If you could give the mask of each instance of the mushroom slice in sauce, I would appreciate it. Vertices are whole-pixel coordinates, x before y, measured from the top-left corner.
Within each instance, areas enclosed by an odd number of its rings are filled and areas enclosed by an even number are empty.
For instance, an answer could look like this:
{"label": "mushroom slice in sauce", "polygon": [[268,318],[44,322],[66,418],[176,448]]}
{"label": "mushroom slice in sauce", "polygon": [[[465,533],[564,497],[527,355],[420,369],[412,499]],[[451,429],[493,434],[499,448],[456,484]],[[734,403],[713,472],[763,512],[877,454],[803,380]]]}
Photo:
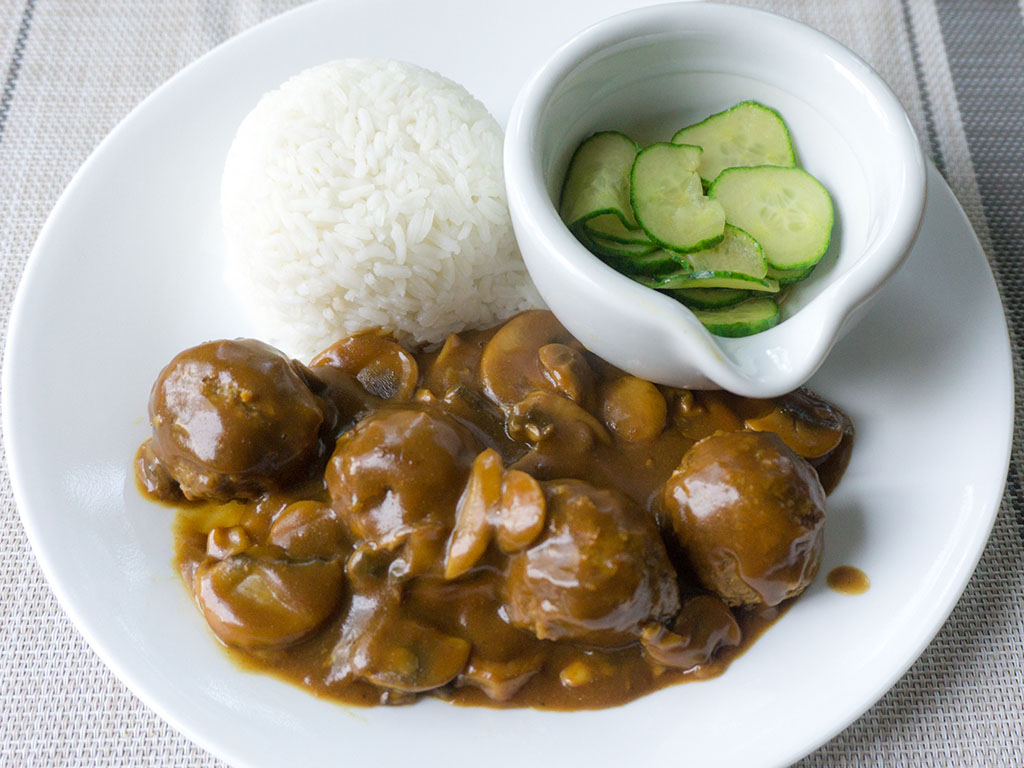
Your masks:
{"label": "mushroom slice in sauce", "polygon": [[600,412],[603,422],[618,439],[627,442],[648,442],[658,437],[665,428],[667,413],[667,405],[664,397],[655,385],[645,380],[632,376],[624,376],[608,383],[601,388],[600,403]]}
{"label": "mushroom slice in sauce", "polygon": [[470,643],[464,639],[452,636],[414,619],[402,615],[394,598],[379,601],[360,595],[353,603],[352,614],[346,624],[341,642],[334,652],[335,676],[361,679],[388,690],[409,693],[423,692],[445,685],[455,679],[465,668],[471,649]]}
{"label": "mushroom slice in sauce", "polygon": [[[549,311],[536,310],[522,313],[508,321],[486,345],[480,363],[480,377],[485,393],[499,405],[512,406],[534,391],[559,389],[584,392],[587,386],[584,381],[570,382],[571,370],[578,365],[566,361],[563,355],[552,349],[548,355],[549,368],[541,364],[540,348],[555,344],[578,348],[579,344]],[[550,377],[557,377],[559,384],[553,384]]]}
{"label": "mushroom slice in sauce", "polygon": [[533,391],[509,410],[506,429],[509,436],[532,446],[531,451],[514,464],[514,468],[531,473],[543,479],[574,475],[589,462],[592,447],[597,443],[610,444],[611,439],[604,427],[594,416],[573,401],[550,392]]}
{"label": "mushroom slice in sauce", "polygon": [[218,638],[228,645],[245,649],[281,648],[299,641],[325,622],[339,605],[343,592],[343,567],[340,559],[295,562],[282,557],[279,549],[271,547],[254,547],[246,552],[220,560],[209,560],[200,565],[194,576],[194,592],[206,619]]}
{"label": "mushroom slice in sauce", "polygon": [[543,376],[549,383],[553,391],[575,402],[587,407],[592,399],[594,384],[594,374],[580,350],[575,347],[559,343],[552,343],[540,347],[538,351],[538,359]]}
{"label": "mushroom slice in sauce", "polygon": [[212,559],[222,560],[242,553],[252,545],[252,540],[247,530],[242,525],[228,527],[220,526],[210,529],[207,539],[206,555]]}
{"label": "mushroom slice in sauce", "polygon": [[470,569],[484,553],[490,541],[492,530],[489,522],[501,500],[503,469],[500,455],[492,449],[486,449],[474,459],[466,488],[457,505],[456,520],[447,549],[444,576],[449,579],[456,578]]}
{"label": "mushroom slice in sauce", "polygon": [[345,526],[335,510],[329,505],[315,501],[303,500],[288,505],[275,520],[269,531],[268,543],[283,548],[292,558],[303,559],[315,558],[328,559],[349,549],[348,538]]}
{"label": "mushroom slice in sauce", "polygon": [[518,656],[506,661],[495,661],[473,655],[457,681],[458,685],[470,685],[481,689],[492,700],[502,702],[510,699],[535,675],[540,671],[546,661],[543,653],[538,652],[531,655]]}
{"label": "mushroom slice in sauce", "polygon": [[340,340],[314,357],[310,364],[312,368],[330,366],[350,373],[370,395],[386,400],[404,401],[412,398],[419,376],[419,369],[415,358],[392,338],[377,331],[368,331]]}
{"label": "mushroom slice in sauce", "polygon": [[750,430],[772,432],[778,435],[787,446],[805,459],[819,459],[836,448],[849,428],[849,420],[838,410],[826,403],[803,392],[797,391],[780,398],[767,413],[746,419],[744,425]]}
{"label": "mushroom slice in sauce", "polygon": [[708,663],[719,648],[735,646],[741,642],[741,630],[731,611],[716,597],[709,595],[699,595],[686,602],[670,628],[653,621],[641,629],[641,644],[644,656],[648,662],[656,666],[687,671]]}
{"label": "mushroom slice in sauce", "polygon": [[496,539],[499,547],[506,554],[517,552],[529,546],[540,534],[544,528],[546,505],[543,492],[537,480],[527,473],[517,470],[510,470],[505,473],[501,491],[501,499],[495,522]]}
{"label": "mushroom slice in sauce", "polygon": [[500,455],[492,449],[485,449],[474,461],[468,483],[457,507],[456,522],[447,546],[444,575],[446,579],[455,579],[469,571],[483,556],[492,539],[496,538],[502,552],[509,554],[525,548],[539,536],[545,521],[545,501],[540,485],[532,476],[517,470],[504,471]]}

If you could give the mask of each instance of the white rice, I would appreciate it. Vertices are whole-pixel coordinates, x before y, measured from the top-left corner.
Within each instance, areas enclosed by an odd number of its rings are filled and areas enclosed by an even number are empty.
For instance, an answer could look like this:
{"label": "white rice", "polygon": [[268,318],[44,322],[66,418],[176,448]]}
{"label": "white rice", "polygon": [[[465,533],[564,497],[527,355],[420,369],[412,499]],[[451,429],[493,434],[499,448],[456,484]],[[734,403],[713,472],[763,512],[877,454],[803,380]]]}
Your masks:
{"label": "white rice", "polygon": [[517,250],[507,208],[502,168],[502,131],[485,107],[458,84],[414,65],[386,60],[347,60],[327,63],[302,72],[262,98],[240,126],[225,165],[220,195],[228,258],[227,277],[248,306],[265,339],[304,360],[341,337],[369,327],[382,327],[412,342],[440,342],[450,333],[494,324],[523,309],[542,305]]}

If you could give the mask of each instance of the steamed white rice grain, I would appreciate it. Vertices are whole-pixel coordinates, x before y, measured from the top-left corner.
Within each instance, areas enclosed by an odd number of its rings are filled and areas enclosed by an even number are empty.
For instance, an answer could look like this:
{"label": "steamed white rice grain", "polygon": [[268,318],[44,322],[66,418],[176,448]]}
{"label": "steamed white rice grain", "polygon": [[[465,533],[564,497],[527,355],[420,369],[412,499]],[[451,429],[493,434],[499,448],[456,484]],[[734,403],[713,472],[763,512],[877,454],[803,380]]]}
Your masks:
{"label": "steamed white rice grain", "polygon": [[516,247],[507,208],[501,162],[503,132],[481,103],[456,83],[414,65],[386,60],[343,60],[310,68],[264,96],[242,123],[227,158],[222,183],[222,214],[228,254],[227,278],[247,304],[264,337],[293,356],[306,359],[344,335],[379,325],[410,342],[440,343],[449,333],[495,324],[518,311],[541,304]]}

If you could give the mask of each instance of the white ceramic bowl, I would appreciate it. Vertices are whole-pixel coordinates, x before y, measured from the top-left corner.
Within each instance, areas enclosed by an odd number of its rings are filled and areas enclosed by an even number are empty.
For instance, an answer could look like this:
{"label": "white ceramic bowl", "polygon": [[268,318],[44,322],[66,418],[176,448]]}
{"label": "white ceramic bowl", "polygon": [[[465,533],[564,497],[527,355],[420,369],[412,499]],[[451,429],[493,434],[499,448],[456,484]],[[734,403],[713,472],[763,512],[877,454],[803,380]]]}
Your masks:
{"label": "white ceramic bowl", "polygon": [[[567,328],[591,350],[630,373],[661,383],[689,387],[721,387],[746,396],[775,396],[805,383],[823,361],[834,343],[863,313],[867,302],[901,264],[916,237],[925,201],[925,165],[918,141],[902,106],[882,79],[856,55],[832,39],[802,24],[758,10],[700,2],[653,6],[611,17],[586,29],[556,51],[523,88],[512,110],[505,141],[505,172],[513,224],[527,266],[544,299]],[[712,337],[684,306],[619,274],[588,252],[562,223],[555,208],[570,155],[584,138],[598,130],[619,129],[643,144],[669,140],[675,131],[744,99],[755,99],[779,109],[791,130],[799,162],[830,190],[837,215],[830,248],[810,279],[796,285],[782,304],[783,321],[772,329],[743,339]]]}

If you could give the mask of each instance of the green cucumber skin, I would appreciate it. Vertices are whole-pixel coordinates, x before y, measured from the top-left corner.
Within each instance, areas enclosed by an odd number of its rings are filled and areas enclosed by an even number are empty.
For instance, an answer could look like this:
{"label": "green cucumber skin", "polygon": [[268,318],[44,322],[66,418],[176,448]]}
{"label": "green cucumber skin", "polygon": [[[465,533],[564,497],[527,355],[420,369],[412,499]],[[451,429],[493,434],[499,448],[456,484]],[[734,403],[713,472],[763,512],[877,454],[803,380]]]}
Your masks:
{"label": "green cucumber skin", "polygon": [[[765,245],[764,238],[758,238],[756,232],[749,233],[763,246],[769,269],[778,272],[792,272],[798,269],[805,269],[809,270],[823,258],[829,247],[834,228],[835,212],[831,196],[821,182],[803,168],[781,168],[777,166],[763,165],[759,166],[732,168],[722,171],[712,184],[708,191],[708,196],[713,199],[718,199],[717,195],[723,184],[728,184],[731,179],[754,173],[769,171],[774,172],[797,173],[808,179],[821,190],[828,205],[828,214],[827,223],[823,228],[827,233],[820,248],[811,256],[796,264],[785,264],[773,259],[773,255]],[[742,226],[745,222],[730,222],[734,225],[748,232],[755,227]],[[727,222],[730,217],[727,211]]]}
{"label": "green cucumber skin", "polygon": [[788,285],[803,281],[809,277],[817,266],[816,264],[805,268],[789,271],[774,270],[769,269],[767,276],[778,280],[780,285]]}
{"label": "green cucumber skin", "polygon": [[[738,338],[756,334],[778,325],[781,319],[781,313],[777,303],[769,298],[755,298],[726,309],[710,310],[695,310],[694,314],[711,334],[722,337]],[[756,304],[757,309],[764,308],[764,313],[751,319],[737,319],[737,314],[741,314],[744,309],[752,309]]]}
{"label": "green cucumber skin", "polygon": [[586,240],[585,245],[594,253],[599,256],[630,258],[636,256],[644,256],[659,250],[657,245],[653,243],[641,244],[628,244],[612,241],[595,235],[591,232],[586,231]]}
{"label": "green cucumber skin", "polygon": [[[616,209],[603,209],[595,212],[578,220],[577,225],[581,225],[586,227],[590,235],[606,240],[625,244],[650,245],[657,248],[656,244],[652,243],[646,233],[637,225],[631,227],[623,222],[621,215]],[[614,226],[601,226],[598,222],[604,215],[612,215],[622,228],[617,230]]]}
{"label": "green cucumber skin", "polygon": [[[630,201],[636,221],[652,241],[656,243],[663,249],[685,254],[710,248],[720,243],[724,236],[724,215],[722,232],[696,242],[678,243],[671,243],[660,237],[644,222],[646,215],[639,212],[646,207],[642,201],[638,201],[636,177],[638,166],[644,154],[653,151],[657,151],[665,147],[677,147],[692,150],[702,151],[699,147],[682,144],[672,144],[668,142],[657,142],[642,149],[638,152],[630,173]],[[707,199],[702,189],[702,198]]]}
{"label": "green cucumber skin", "polygon": [[780,290],[778,282],[769,278],[760,279],[739,273],[725,272],[695,272],[682,270],[677,273],[665,276],[657,280],[638,280],[648,287],[660,290],[698,288],[731,288],[756,291],[762,293],[776,293]]}
{"label": "green cucumber skin", "polygon": [[[665,251],[651,244],[648,252],[636,252],[622,249],[621,244],[614,244],[610,247],[597,241],[589,234],[584,226],[580,225],[571,229],[582,245],[605,264],[626,277],[640,277],[646,279],[655,279],[667,273],[676,272],[689,266],[681,255]],[[661,258],[652,258],[660,254]]]}
{"label": "green cucumber skin", "polygon": [[740,289],[718,288],[692,288],[688,289],[667,289],[665,292],[691,309],[702,309],[706,310],[727,308],[738,304],[754,295],[752,291]]}
{"label": "green cucumber skin", "polygon": [[684,269],[688,269],[689,265],[681,255],[663,249],[659,249],[649,254],[632,259],[632,267],[638,274],[650,275],[658,277]]}
{"label": "green cucumber skin", "polygon": [[[798,165],[795,149],[788,126],[781,114],[774,108],[757,101],[748,99],[737,103],[730,107],[717,113],[713,114],[698,122],[685,127],[676,132],[672,138],[672,143],[685,143],[692,144],[692,141],[680,140],[683,135],[697,128],[704,126],[711,121],[718,119],[741,108],[751,106],[770,113],[776,118],[784,136],[786,145],[789,151],[788,161],[775,167],[794,167]],[[702,175],[702,181],[707,189],[713,183],[714,178],[707,178]],[[739,167],[751,167],[749,166],[735,166]]]}
{"label": "green cucumber skin", "polygon": [[635,280],[656,280],[666,275],[679,270],[680,264],[672,253],[659,249],[649,254],[638,256],[625,256],[607,255],[599,256],[603,262],[620,273]]}
{"label": "green cucumber skin", "polygon": [[[566,205],[566,192],[573,178],[574,168],[582,153],[588,149],[588,145],[596,138],[607,136],[615,136],[629,142],[638,153],[640,149],[640,145],[630,137],[619,131],[599,131],[587,137],[575,150],[570,160],[560,194],[558,210],[564,222],[571,228],[582,220],[604,214],[609,213],[616,215],[627,229],[637,229],[639,225],[632,219],[633,213],[630,206],[623,210],[613,207],[606,207],[581,213],[573,216],[567,216]],[[628,169],[625,180],[628,187],[630,181]]]}

